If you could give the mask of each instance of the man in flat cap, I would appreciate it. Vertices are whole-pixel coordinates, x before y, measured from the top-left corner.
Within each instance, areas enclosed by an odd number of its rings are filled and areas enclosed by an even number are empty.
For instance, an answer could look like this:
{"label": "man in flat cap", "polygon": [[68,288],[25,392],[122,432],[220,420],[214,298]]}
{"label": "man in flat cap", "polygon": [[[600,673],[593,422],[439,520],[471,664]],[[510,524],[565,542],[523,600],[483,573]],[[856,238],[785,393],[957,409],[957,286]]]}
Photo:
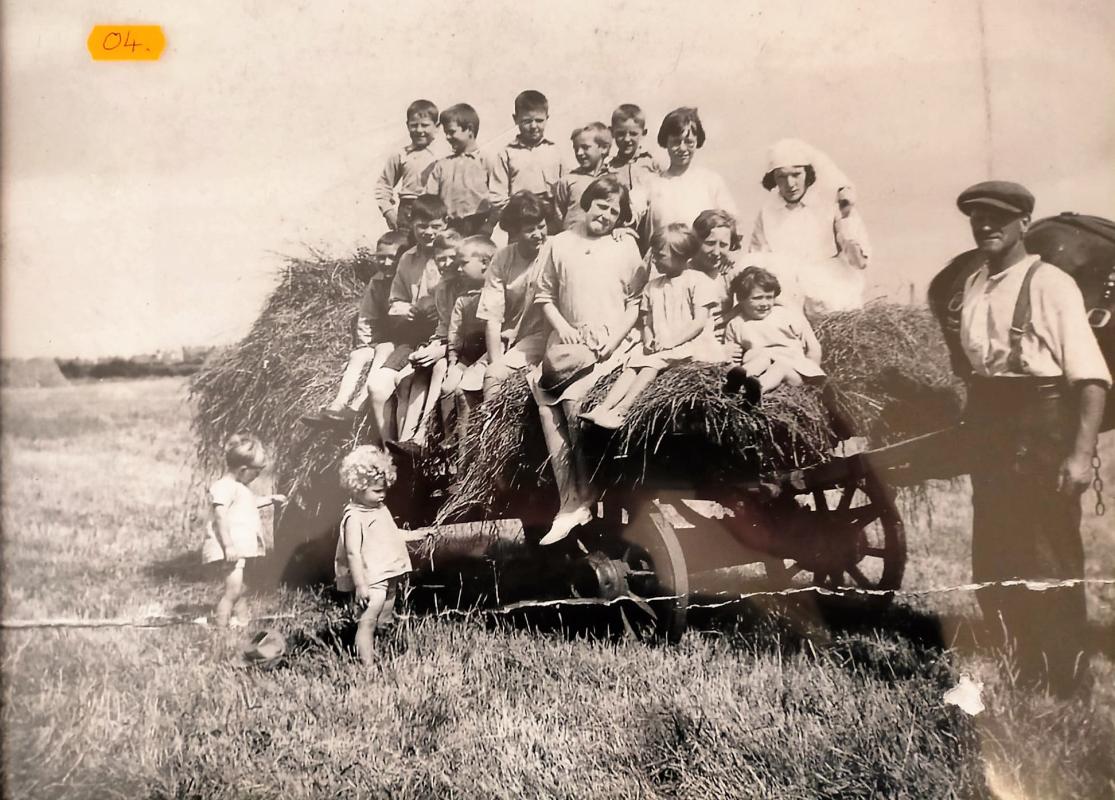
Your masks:
{"label": "man in flat cap", "polygon": [[[986,261],[965,283],[961,316],[961,344],[970,366],[967,421],[977,440],[971,472],[973,492],[973,579],[978,582],[1081,579],[1084,571],[1080,496],[1093,477],[1092,461],[1111,377],[1087,320],[1083,298],[1074,280],[1065,272],[1026,252],[1023,239],[1035,203],[1032,194],[1020,184],[989,180],[966,189],[957,199],[958,208],[969,217],[973,238]],[[1021,586],[986,588],[977,595],[990,629],[1004,632],[1015,653],[1020,680],[1066,695],[1090,686],[1086,648],[1086,615],[1084,587],[1080,584],[1041,592]]]}

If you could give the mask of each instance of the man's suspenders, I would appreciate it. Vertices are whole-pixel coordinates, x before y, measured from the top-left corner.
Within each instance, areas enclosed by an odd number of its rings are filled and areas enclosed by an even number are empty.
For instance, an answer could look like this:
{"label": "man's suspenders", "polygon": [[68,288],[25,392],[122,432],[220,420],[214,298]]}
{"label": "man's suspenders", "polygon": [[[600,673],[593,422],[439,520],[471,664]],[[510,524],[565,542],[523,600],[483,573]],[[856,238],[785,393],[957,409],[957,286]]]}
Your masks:
{"label": "man's suspenders", "polygon": [[1022,338],[1026,331],[1032,327],[1031,318],[1031,294],[1030,289],[1033,276],[1037,269],[1044,264],[1039,257],[1031,265],[1024,276],[1016,303],[1009,332],[1009,350],[1007,362],[1008,369],[1013,373],[1024,374],[1024,366],[1022,361],[1021,350]]}

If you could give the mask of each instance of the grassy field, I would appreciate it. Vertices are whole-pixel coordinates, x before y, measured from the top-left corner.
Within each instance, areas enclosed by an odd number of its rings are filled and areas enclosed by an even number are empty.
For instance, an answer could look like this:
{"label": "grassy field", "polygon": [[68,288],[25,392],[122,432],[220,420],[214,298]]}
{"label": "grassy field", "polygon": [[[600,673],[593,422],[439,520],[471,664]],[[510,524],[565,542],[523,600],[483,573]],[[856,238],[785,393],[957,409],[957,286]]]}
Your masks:
{"label": "grassy field", "polygon": [[[514,623],[475,612],[451,615],[406,613],[373,669],[361,669],[344,647],[352,632],[343,611],[311,592],[287,590],[252,595],[253,626],[284,630],[294,645],[286,666],[266,672],[244,667],[239,656],[246,634],[164,622],[206,615],[219,593],[218,582],[194,566],[201,537],[184,519],[192,453],[183,383],[170,379],[4,392],[3,515],[4,619],[150,619],[148,626],[8,628],[3,637],[4,788],[11,797],[528,797],[843,798],[870,797],[1115,797],[1115,589],[1090,589],[1089,607],[1101,653],[1093,660],[1098,685],[1092,699],[1067,704],[1025,694],[1013,686],[1001,660],[974,654],[965,640],[976,610],[972,596],[954,592],[905,597],[886,615],[828,625],[805,605],[789,603],[708,618],[677,647],[644,644],[595,626],[557,624],[552,616],[527,617]],[[925,503],[907,508],[911,555],[905,588],[921,591],[967,581],[967,501],[963,486],[936,486]],[[1115,541],[1110,520],[1089,516],[1086,536],[1091,576],[1115,576]],[[987,710],[974,718],[941,701],[963,672],[984,681]]]}

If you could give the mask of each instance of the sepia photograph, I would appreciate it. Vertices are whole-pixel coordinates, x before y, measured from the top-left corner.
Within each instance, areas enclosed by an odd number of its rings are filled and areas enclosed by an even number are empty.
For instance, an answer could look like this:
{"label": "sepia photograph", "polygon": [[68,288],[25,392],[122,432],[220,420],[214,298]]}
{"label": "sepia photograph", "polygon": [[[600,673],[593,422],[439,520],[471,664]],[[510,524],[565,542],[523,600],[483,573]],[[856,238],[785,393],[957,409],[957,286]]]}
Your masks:
{"label": "sepia photograph", "polygon": [[0,148],[0,768],[4,798],[1115,798],[1115,139],[1115,6],[1104,0],[880,0],[508,2],[68,0],[1,4]]}

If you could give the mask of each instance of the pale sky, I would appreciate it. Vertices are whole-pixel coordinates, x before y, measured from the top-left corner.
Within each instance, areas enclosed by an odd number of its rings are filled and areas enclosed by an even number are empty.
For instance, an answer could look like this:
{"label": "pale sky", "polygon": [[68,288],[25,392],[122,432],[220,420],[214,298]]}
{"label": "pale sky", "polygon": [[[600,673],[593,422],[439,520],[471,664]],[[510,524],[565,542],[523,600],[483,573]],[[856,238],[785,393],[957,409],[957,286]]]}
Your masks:
{"label": "pale sky", "polygon": [[[403,120],[407,103],[424,96],[443,106],[469,101],[481,115],[480,141],[496,146],[512,137],[512,97],[524,87],[542,90],[552,103],[549,136],[566,148],[573,125],[607,119],[618,102],[637,102],[646,109],[651,146],[662,115],[677,105],[698,105],[709,136],[699,159],[725,176],[739,204],[745,236],[762,199],[761,178],[767,145],[784,136],[802,137],[826,151],[853,178],[876,251],[868,277],[876,292],[905,293],[910,281],[921,286],[953,254],[971,246],[967,226],[952,203],[964,186],[991,176],[1022,181],[1037,194],[1037,216],[1070,210],[1115,218],[1115,3],[983,0],[983,45],[978,1],[923,2],[581,2],[366,2],[357,4],[284,2],[5,2],[3,12],[3,354],[12,355],[98,356],[235,341],[255,318],[285,254],[305,254],[309,245],[343,256],[384,230],[371,188],[388,152],[407,141]],[[84,43],[94,23],[161,23],[168,43],[161,61],[146,63],[93,62]]]}

